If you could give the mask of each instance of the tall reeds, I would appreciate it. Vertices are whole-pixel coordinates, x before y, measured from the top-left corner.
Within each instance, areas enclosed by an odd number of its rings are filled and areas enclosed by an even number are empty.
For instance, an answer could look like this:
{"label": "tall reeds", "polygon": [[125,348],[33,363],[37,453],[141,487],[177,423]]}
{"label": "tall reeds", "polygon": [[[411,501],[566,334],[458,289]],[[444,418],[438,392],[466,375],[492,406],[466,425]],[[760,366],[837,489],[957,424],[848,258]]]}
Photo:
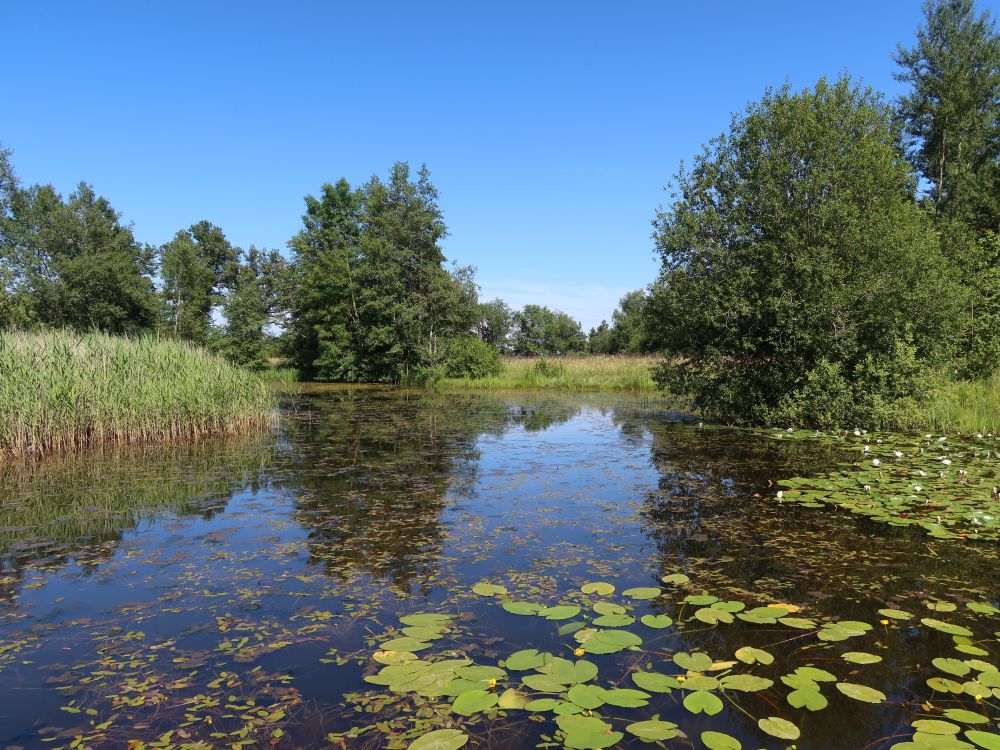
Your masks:
{"label": "tall reeds", "polygon": [[528,389],[580,391],[634,391],[649,392],[657,390],[651,375],[651,367],[660,360],[649,356],[593,356],[570,356],[555,358],[536,358],[504,357],[502,372],[495,376],[473,379],[469,378],[447,379],[441,382],[444,387],[474,390]]}
{"label": "tall reeds", "polygon": [[216,433],[231,434],[263,429],[274,419],[273,395],[260,376],[233,366],[220,357],[184,342],[148,337],[131,339],[95,333],[81,334],[64,331],[38,333],[0,332],[0,458],[38,455],[98,444],[116,444],[167,440]]}

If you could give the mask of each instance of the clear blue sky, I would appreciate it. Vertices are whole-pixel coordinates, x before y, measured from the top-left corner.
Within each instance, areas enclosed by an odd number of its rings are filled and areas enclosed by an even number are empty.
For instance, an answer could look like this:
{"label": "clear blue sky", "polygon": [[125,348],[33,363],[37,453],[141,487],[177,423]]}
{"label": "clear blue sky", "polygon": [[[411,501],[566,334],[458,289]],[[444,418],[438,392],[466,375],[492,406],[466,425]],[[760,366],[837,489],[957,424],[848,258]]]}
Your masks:
{"label": "clear blue sky", "polygon": [[589,327],[609,316],[621,293],[650,283],[657,270],[649,223],[677,166],[727,126],[731,114],[787,78],[797,88],[846,71],[893,97],[899,92],[891,59],[897,40],[909,45],[922,16],[918,0],[847,2],[406,2],[49,2],[6,0],[1,11],[6,71],[0,98],[0,142],[14,151],[14,166],[25,183],[50,182],[66,194],[84,178],[115,205],[141,241],[158,244],[193,222],[208,218],[240,246],[284,247],[300,225],[303,196],[342,176],[355,184],[401,160],[429,164],[451,232],[444,245],[449,258],[478,267],[484,297],[501,296],[516,307],[531,301],[565,309]]}

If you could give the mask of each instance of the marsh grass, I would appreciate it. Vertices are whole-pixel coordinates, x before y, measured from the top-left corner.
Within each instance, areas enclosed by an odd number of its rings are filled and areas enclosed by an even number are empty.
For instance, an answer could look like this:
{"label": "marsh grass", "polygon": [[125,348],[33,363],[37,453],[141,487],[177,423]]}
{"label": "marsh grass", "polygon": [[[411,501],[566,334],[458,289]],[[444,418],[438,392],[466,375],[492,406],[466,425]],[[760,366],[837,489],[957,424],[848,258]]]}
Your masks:
{"label": "marsh grass", "polygon": [[39,455],[91,446],[170,440],[212,434],[238,434],[266,428],[274,418],[274,394],[260,376],[234,366],[214,354],[182,342],[148,337],[131,339],[95,333],[79,334],[63,331],[37,333],[0,332],[0,458]]}
{"label": "marsh grass", "polygon": [[953,432],[993,434],[1000,434],[1000,373],[995,373],[990,379],[979,381],[960,381],[941,376],[936,377],[928,397],[921,405],[916,416],[920,429],[929,429],[939,432]]}
{"label": "marsh grass", "polygon": [[496,376],[480,378],[455,378],[445,379],[440,383],[441,387],[472,390],[547,389],[571,391],[622,391],[649,392],[657,390],[651,376],[651,368],[657,361],[656,357],[633,356],[602,356],[594,355],[545,358],[504,357],[502,371]]}

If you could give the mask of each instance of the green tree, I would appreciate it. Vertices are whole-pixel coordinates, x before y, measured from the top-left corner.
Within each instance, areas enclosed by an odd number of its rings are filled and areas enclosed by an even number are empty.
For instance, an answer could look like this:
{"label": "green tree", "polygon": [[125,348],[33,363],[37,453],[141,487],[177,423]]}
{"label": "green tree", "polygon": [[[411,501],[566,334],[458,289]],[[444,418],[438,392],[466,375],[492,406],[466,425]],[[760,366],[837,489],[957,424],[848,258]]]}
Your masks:
{"label": "green tree", "polygon": [[586,351],[587,340],[579,322],[564,312],[551,310],[547,307],[529,304],[514,315],[514,331],[511,342],[514,353],[521,355],[561,354]]}
{"label": "green tree", "polygon": [[44,325],[74,328],[80,330],[98,329],[114,333],[132,333],[151,328],[155,323],[157,306],[151,278],[153,261],[151,249],[141,246],[105,198],[97,196],[92,187],[82,182],[66,201],[49,185],[20,189],[6,154],[0,165],[0,280],[4,290],[0,304],[5,315],[4,324],[24,326]]}
{"label": "green tree", "polygon": [[605,355],[614,353],[614,343],[612,331],[607,322],[608,321],[602,320],[598,327],[591,329],[588,335],[588,349],[591,354]]}
{"label": "green tree", "polygon": [[909,50],[898,45],[895,61],[901,70],[893,77],[910,85],[910,91],[899,99],[899,112],[904,120],[912,162],[923,177],[931,183],[930,200],[943,218],[956,219],[980,231],[1000,229],[1000,202],[997,159],[1000,152],[1000,42],[989,11],[977,15],[972,0],[929,0],[924,4],[925,22],[918,30],[916,45]]}
{"label": "green tree", "polygon": [[229,243],[221,229],[207,221],[202,221],[186,229],[178,231],[173,239],[160,248],[160,274],[163,285],[163,295],[168,307],[168,327],[178,336],[202,344],[207,343],[212,323],[212,309],[223,302],[224,291],[233,285],[238,271],[238,250]]}
{"label": "green tree", "polygon": [[960,337],[965,374],[983,377],[1000,365],[995,353],[1000,347],[1000,330],[989,327],[989,309],[994,305],[992,288],[984,279],[994,279],[997,271],[995,245],[990,235],[1000,230],[1000,40],[989,11],[977,15],[972,0],[934,0],[924,4],[925,22],[917,31],[916,45],[908,50],[899,45],[895,61],[901,67],[895,78],[910,85],[909,92],[899,99],[899,113],[904,122],[910,159],[931,187],[928,198],[935,210],[943,252],[958,264],[967,293]]}
{"label": "green tree", "polygon": [[226,298],[223,309],[226,322],[222,344],[225,355],[233,362],[254,369],[260,369],[265,366],[269,347],[269,337],[265,329],[270,325],[276,323],[281,313],[280,305],[284,297],[282,293],[287,263],[277,250],[261,251],[252,246],[238,266],[232,288]]}
{"label": "green tree", "polygon": [[438,194],[425,167],[411,180],[409,165],[397,162],[386,182],[374,176],[361,189],[352,189],[346,181],[324,185],[320,197],[307,197],[303,230],[289,243],[294,255],[290,289],[289,356],[305,374],[322,379],[353,382],[399,382],[418,379],[439,360],[448,338],[470,331],[475,319],[475,289],[471,269],[458,269],[450,274],[443,266],[445,259],[439,243],[447,231],[437,202]]}
{"label": "green tree", "polygon": [[941,254],[930,220],[913,198],[915,179],[897,147],[900,138],[889,108],[872,90],[856,86],[846,77],[795,93],[786,84],[734,117],[729,132],[711,141],[689,171],[680,170],[673,206],[657,213],[654,236],[663,261],[652,329],[658,349],[683,356],[662,365],[657,376],[662,387],[692,396],[707,413],[736,422],[783,422],[826,425],[860,420],[873,424],[918,392],[920,368],[951,357],[963,291],[953,282],[954,271]]}
{"label": "green tree", "polygon": [[478,304],[476,318],[473,328],[481,340],[497,349],[501,354],[510,350],[509,338],[514,324],[513,310],[502,300],[498,298],[490,301]]}
{"label": "green tree", "polygon": [[645,312],[648,298],[645,292],[641,290],[634,290],[622,297],[617,308],[612,315],[611,338],[609,349],[610,353],[623,353],[636,354],[648,352],[645,316]]}

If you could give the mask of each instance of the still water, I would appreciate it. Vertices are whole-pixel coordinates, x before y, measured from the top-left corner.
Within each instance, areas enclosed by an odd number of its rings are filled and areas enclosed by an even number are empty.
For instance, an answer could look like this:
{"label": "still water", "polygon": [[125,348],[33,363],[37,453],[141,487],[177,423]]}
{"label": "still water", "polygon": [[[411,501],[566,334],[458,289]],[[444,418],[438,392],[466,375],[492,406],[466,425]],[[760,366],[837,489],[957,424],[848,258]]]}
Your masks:
{"label": "still water", "polygon": [[[849,460],[840,446],[820,441],[780,441],[765,433],[699,426],[669,412],[657,399],[529,394],[415,394],[383,389],[316,388],[285,394],[279,434],[244,440],[97,453],[5,469],[0,482],[0,748],[405,747],[426,731],[455,726],[469,736],[468,748],[563,747],[557,712],[489,709],[466,716],[449,712],[450,697],[426,698],[365,681],[383,668],[371,656],[404,626],[398,617],[416,613],[448,613],[451,626],[418,656],[429,661],[456,656],[493,667],[518,650],[534,649],[572,660],[596,614],[581,584],[606,581],[617,588],[607,600],[625,608],[616,628],[639,634],[643,643],[610,654],[585,652],[599,670],[591,685],[636,689],[631,672],[650,669],[675,676],[686,671],[671,661],[675,652],[706,652],[715,664],[687,672],[724,705],[695,713],[683,704],[689,690],[649,693],[641,706],[602,705],[593,713],[613,726],[614,747],[651,747],[623,727],[655,716],[678,727],[660,746],[704,749],[706,731],[723,733],[746,748],[886,748],[913,740],[915,719],[940,719],[948,708],[977,713],[954,725],[988,734],[997,731],[999,695],[975,696],[961,684],[1000,663],[1000,617],[968,611],[968,601],[996,605],[1000,588],[996,544],[933,539],[838,512],[774,502],[781,478],[828,472]],[[754,608],[779,603],[794,623],[706,622],[691,617],[702,594]],[[751,669],[771,685],[750,691],[722,690],[711,677],[750,671],[733,653],[745,645],[765,649],[775,660]],[[842,643],[817,640],[817,627],[831,620],[868,622],[873,628]],[[560,619],[514,614],[502,605],[514,601],[582,608]],[[874,703],[850,697],[817,673],[798,673],[803,666],[822,670],[840,683],[865,685],[885,696]],[[788,694],[800,687],[823,694],[823,710],[790,706]],[[967,639],[913,624],[929,615],[973,631]],[[767,716],[791,721],[802,736],[792,740],[761,730]],[[520,687],[532,699],[546,695],[519,685],[525,673],[508,670],[487,693]],[[950,729],[937,727],[933,747],[977,747]],[[478,596],[471,588],[483,580],[503,587],[508,594]],[[669,628],[646,627],[637,620],[647,614],[670,616]],[[941,673],[934,658],[976,661]],[[951,679],[958,692],[927,687],[933,677]],[[621,592],[659,586],[663,593],[648,599]],[[914,613],[913,620],[886,619],[883,607]],[[878,656],[876,663],[846,661],[843,652]],[[691,579],[680,587],[660,582],[674,572]]]}

